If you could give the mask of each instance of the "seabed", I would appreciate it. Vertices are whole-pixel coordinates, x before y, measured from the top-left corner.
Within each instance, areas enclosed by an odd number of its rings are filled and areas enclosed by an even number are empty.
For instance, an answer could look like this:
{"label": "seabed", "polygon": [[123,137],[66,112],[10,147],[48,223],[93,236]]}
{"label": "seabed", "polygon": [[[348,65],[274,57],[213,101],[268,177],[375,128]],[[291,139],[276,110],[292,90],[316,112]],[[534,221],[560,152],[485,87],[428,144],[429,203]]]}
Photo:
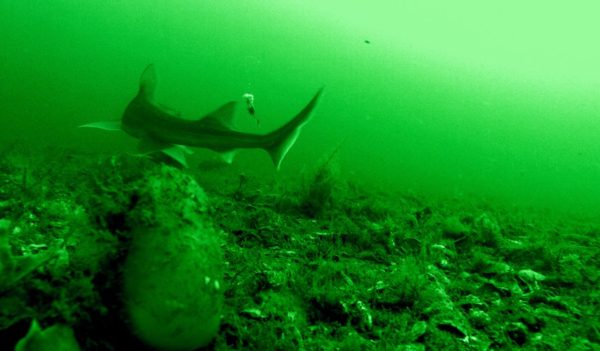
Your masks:
{"label": "seabed", "polygon": [[202,216],[213,227],[222,251],[224,276],[218,287],[224,297],[218,331],[206,350],[508,350],[519,348],[541,350],[600,350],[600,224],[567,217],[557,217],[530,209],[510,208],[487,202],[465,199],[433,200],[424,196],[369,191],[346,180],[333,159],[316,165],[299,182],[284,185],[213,167],[181,169],[134,156],[99,156],[64,150],[35,156],[8,149],[0,154],[0,348],[11,349],[28,334],[34,320],[42,330],[61,330],[46,334],[49,344],[63,342],[74,350],[151,350],[131,330],[124,307],[122,276],[136,222],[129,217],[142,206],[139,189],[149,174],[162,174],[157,170],[169,168],[164,183],[191,179],[204,189],[206,200]]}

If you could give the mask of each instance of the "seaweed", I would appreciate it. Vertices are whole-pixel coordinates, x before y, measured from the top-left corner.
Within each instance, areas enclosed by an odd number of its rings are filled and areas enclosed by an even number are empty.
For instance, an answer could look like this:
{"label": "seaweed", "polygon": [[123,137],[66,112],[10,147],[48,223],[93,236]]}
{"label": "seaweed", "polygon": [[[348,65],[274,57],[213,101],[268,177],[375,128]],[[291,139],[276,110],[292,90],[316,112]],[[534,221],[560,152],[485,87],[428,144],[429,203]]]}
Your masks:
{"label": "seaweed", "polygon": [[302,213],[312,218],[324,216],[329,212],[334,211],[342,202],[344,198],[345,189],[339,174],[339,170],[335,162],[336,157],[344,142],[342,142],[326,157],[316,169],[300,196],[300,201],[299,206]]}
{"label": "seaweed", "polygon": [[[583,350],[600,348],[600,295],[597,289],[600,278],[600,251],[597,222],[561,217],[469,199],[433,199],[424,195],[377,192],[348,181],[336,164],[339,147],[326,157],[305,184],[284,185],[230,170],[221,174],[217,183],[193,169],[182,170],[127,156],[95,158],[69,151],[37,158],[28,164],[26,188],[21,185],[24,155],[12,155],[19,150],[7,150],[0,163],[0,253],[0,339],[12,349],[20,339],[26,340],[29,326],[39,322],[39,333],[56,330],[71,331],[82,350],[148,349],[129,330],[123,316],[123,267],[130,253],[132,233],[143,225],[157,225],[163,217],[161,203],[169,203],[179,220],[174,226],[185,225],[193,215],[208,216],[217,230],[227,267],[222,283],[224,306],[220,328],[208,350],[296,349],[337,350],[423,350],[427,349],[472,350],[510,349]],[[171,184],[173,191],[190,195],[185,197],[148,198],[141,189],[153,182]],[[206,203],[194,205],[202,193],[191,180],[193,176],[204,189]],[[220,187],[223,182],[231,183],[227,191]]]}

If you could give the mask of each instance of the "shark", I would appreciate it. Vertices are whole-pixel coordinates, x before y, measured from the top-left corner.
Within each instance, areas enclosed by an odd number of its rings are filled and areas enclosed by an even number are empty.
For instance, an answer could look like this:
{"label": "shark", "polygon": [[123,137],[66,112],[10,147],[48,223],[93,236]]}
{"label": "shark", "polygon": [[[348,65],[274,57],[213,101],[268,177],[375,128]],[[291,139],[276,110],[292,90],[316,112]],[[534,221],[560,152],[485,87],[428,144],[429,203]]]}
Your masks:
{"label": "shark", "polygon": [[296,141],[302,128],[310,119],[323,91],[323,87],[319,88],[309,102],[292,118],[275,130],[264,134],[249,133],[236,130],[233,123],[236,101],[230,101],[197,119],[185,119],[176,111],[157,102],[155,96],[157,85],[157,77],[154,64],[150,64],[144,70],[140,78],[139,89],[136,95],[127,105],[120,120],[96,122],[82,125],[79,127],[96,128],[112,131],[123,131],[130,136],[140,140],[137,147],[139,154],[146,155],[160,151],[187,168],[186,155],[192,153],[188,147],[205,148],[218,152],[227,163],[231,163],[236,153],[241,149],[264,149],[269,155],[278,171],[283,160]]}

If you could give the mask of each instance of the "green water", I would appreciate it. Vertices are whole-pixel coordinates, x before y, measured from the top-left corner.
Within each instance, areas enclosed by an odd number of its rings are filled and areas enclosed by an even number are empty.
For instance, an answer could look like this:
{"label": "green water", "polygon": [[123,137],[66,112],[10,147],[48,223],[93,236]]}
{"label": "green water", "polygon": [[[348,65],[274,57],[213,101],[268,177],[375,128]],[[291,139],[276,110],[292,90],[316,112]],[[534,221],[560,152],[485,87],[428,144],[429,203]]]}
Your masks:
{"label": "green water", "polygon": [[[343,142],[339,155],[342,170],[347,177],[381,190],[412,191],[443,197],[471,196],[502,202],[590,214],[600,210],[600,68],[600,50],[596,44],[600,23],[595,19],[600,7],[590,0],[554,5],[542,1],[487,4],[475,1],[373,1],[358,6],[346,1],[136,1],[104,2],[66,0],[60,1],[4,1],[0,1],[0,75],[0,142],[4,145],[16,140],[33,148],[48,145],[72,147],[98,154],[132,152],[135,144],[128,136],[76,129],[77,125],[98,120],[117,119],[137,89],[138,76],[148,63],[155,63],[159,74],[158,100],[182,111],[184,117],[195,118],[231,99],[240,101],[238,124],[244,131],[263,133],[278,126],[295,114],[321,85],[327,88],[314,116],[283,163],[278,176],[263,151],[242,151],[235,160],[237,168],[266,177],[293,178]],[[254,93],[260,126],[243,110],[242,93]],[[192,165],[201,159],[217,157],[212,153],[199,151],[190,161]]]}

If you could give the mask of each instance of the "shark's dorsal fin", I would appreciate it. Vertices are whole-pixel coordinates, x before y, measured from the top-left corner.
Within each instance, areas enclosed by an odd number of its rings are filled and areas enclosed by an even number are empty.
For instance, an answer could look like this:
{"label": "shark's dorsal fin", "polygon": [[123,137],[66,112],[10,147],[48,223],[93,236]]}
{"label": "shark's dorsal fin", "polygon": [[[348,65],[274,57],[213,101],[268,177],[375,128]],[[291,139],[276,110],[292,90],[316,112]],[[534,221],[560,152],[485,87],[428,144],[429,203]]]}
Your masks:
{"label": "shark's dorsal fin", "polygon": [[139,94],[151,100],[154,96],[154,93],[156,89],[157,82],[157,78],[155,69],[154,64],[149,64],[145,69],[142,74],[140,78]]}
{"label": "shark's dorsal fin", "polygon": [[214,111],[203,117],[194,123],[198,125],[211,128],[224,130],[231,130],[235,129],[233,121],[234,114],[236,102],[235,101],[231,101],[221,106]]}
{"label": "shark's dorsal fin", "polygon": [[158,109],[159,108],[162,111],[170,115],[181,118],[181,112],[163,104],[158,103],[154,102],[154,103]]}

